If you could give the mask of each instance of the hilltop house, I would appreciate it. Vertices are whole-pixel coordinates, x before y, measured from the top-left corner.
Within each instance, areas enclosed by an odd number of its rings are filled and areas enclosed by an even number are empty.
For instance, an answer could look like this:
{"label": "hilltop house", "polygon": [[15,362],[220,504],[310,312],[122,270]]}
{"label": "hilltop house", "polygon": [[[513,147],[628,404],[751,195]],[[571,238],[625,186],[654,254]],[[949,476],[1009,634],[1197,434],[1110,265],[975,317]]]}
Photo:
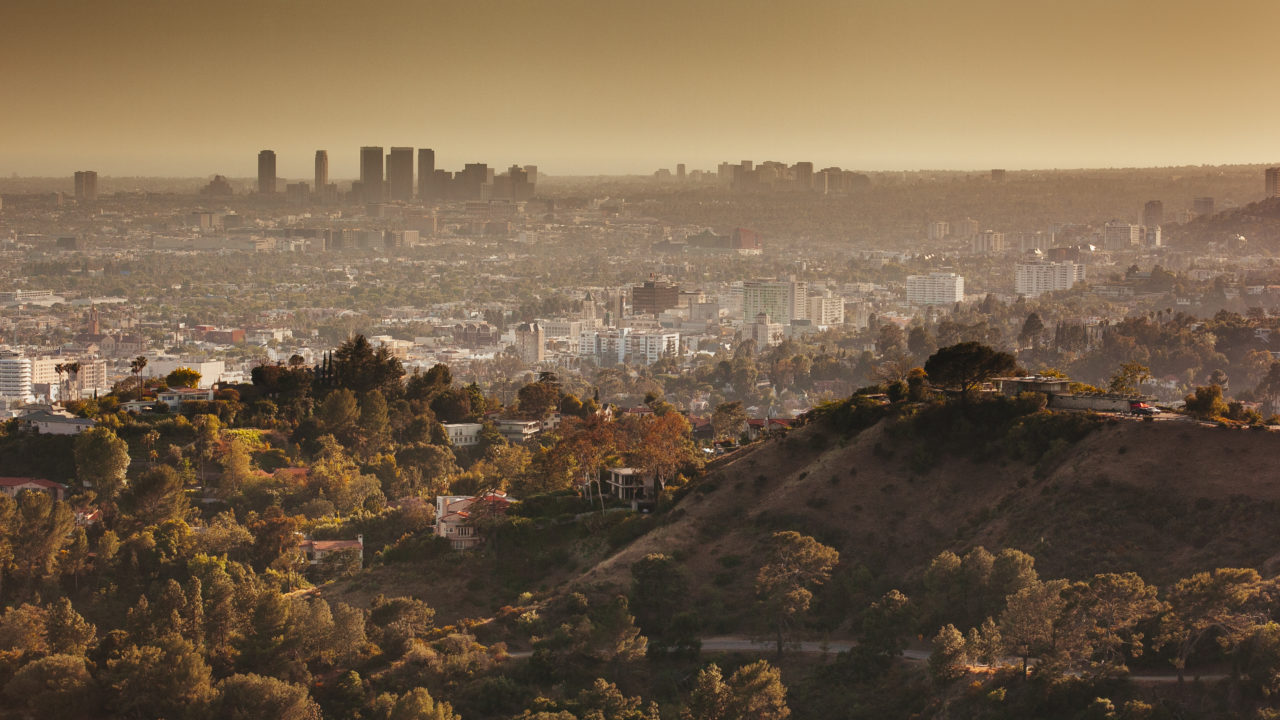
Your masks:
{"label": "hilltop house", "polygon": [[483,538],[478,532],[474,519],[482,513],[505,514],[511,502],[503,491],[492,491],[480,497],[470,496],[437,496],[436,501],[436,536],[448,539],[455,550],[464,550],[476,548],[483,543]]}
{"label": "hilltop house", "polygon": [[24,477],[0,477],[0,492],[15,498],[21,491],[28,490],[38,492],[44,492],[52,496],[56,500],[63,500],[65,493],[65,488],[61,484],[44,479]]}
{"label": "hilltop house", "polygon": [[95,420],[78,417],[66,411],[40,409],[22,415],[17,418],[20,425],[42,434],[61,435],[73,435],[81,433],[91,428],[96,424]]}
{"label": "hilltop house", "polygon": [[334,553],[353,550],[363,565],[363,535],[358,535],[356,540],[317,540],[307,539],[300,542],[299,547],[310,565],[316,565],[320,563],[328,556]]}

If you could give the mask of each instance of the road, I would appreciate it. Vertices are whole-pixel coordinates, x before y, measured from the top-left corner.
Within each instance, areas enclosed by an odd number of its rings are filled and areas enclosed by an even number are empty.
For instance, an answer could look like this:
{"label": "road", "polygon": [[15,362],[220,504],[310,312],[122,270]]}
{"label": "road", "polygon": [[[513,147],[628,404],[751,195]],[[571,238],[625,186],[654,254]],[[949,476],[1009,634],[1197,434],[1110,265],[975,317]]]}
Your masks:
{"label": "road", "polygon": [[[772,642],[741,636],[726,635],[702,638],[702,652],[751,652],[767,657],[776,653],[776,645]],[[830,640],[826,641],[805,641],[787,644],[787,653],[820,654],[833,654],[850,650],[856,643],[851,640]],[[1139,683],[1170,684],[1178,682],[1175,673],[1130,675],[1127,679]],[[915,662],[926,662],[931,652],[921,648],[907,648],[902,655],[904,659]],[[1187,672],[1185,678],[1187,682],[1201,681],[1210,682],[1226,679],[1226,674],[1198,674]],[[509,652],[509,657],[515,659],[531,657],[531,651]],[[1014,667],[1020,663],[1011,659],[1007,664]],[[986,666],[972,666],[977,670],[986,669]]]}

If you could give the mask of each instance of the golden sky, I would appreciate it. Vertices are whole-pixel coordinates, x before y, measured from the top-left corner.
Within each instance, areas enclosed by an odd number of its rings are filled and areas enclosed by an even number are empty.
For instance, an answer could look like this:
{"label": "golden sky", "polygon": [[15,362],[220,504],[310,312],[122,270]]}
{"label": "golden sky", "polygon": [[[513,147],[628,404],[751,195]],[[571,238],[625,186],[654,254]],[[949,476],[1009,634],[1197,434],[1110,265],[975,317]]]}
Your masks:
{"label": "golden sky", "polygon": [[692,169],[743,159],[811,162],[857,169],[1098,167],[1271,162],[1280,159],[1279,0],[302,0],[4,0],[0,20],[0,174],[59,175],[92,168],[105,175],[254,175],[258,149],[276,149],[281,177],[310,177],[315,149],[328,149],[333,177],[355,176],[359,145],[435,147],[438,167],[459,170],[464,162],[536,164],[551,174],[646,172],[684,162]]}

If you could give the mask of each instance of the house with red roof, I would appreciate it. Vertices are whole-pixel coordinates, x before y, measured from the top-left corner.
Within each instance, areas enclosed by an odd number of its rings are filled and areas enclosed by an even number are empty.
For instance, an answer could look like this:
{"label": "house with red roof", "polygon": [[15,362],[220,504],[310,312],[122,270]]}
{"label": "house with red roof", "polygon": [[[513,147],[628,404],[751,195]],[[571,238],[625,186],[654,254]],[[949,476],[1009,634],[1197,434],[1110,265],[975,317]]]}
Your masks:
{"label": "house with red roof", "polygon": [[19,493],[25,490],[48,493],[56,500],[64,500],[65,492],[65,487],[61,484],[44,479],[25,477],[0,477],[0,492],[15,498]]}
{"label": "house with red roof", "polygon": [[457,550],[473,549],[483,544],[484,538],[478,531],[476,519],[497,514],[504,515],[512,502],[503,491],[491,491],[481,496],[437,496],[436,501],[436,535],[450,541],[453,548]]}

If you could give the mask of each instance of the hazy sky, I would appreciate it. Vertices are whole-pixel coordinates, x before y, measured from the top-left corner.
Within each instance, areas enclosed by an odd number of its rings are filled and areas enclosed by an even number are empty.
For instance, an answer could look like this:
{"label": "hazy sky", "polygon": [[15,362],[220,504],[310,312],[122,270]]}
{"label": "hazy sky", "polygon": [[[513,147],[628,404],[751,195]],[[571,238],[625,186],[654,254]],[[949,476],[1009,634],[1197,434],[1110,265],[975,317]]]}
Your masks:
{"label": "hazy sky", "polygon": [[798,161],[860,169],[1077,167],[1272,162],[1280,159],[1280,87],[1276,78],[1278,0],[768,0],[4,0],[0,13],[0,174],[61,175],[92,168],[104,175],[254,175],[258,149],[274,148],[283,177],[310,177],[315,149],[328,149],[333,177],[355,176],[359,145],[435,147],[438,167],[458,170],[464,162],[532,163],[553,174],[647,172],[683,161],[692,169],[740,159]]}

